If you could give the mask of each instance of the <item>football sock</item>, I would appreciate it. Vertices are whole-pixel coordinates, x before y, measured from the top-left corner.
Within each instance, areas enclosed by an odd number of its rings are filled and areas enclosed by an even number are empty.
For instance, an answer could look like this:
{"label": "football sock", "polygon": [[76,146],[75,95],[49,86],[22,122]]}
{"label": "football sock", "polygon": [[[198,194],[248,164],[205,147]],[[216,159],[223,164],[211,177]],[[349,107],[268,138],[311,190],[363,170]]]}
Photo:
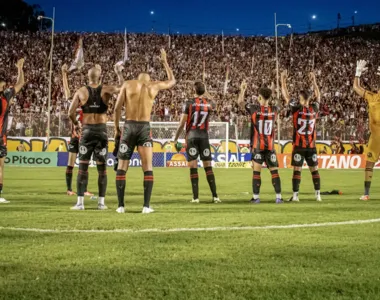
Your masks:
{"label": "football sock", "polygon": [[280,177],[278,171],[279,170],[273,170],[271,171],[272,179],[272,184],[274,187],[276,194],[281,196],[281,182]]}
{"label": "football sock", "polygon": [[126,182],[126,171],[122,170],[117,170],[116,175],[116,186],[118,198],[118,207],[124,207],[124,201]]}
{"label": "football sock", "polygon": [[198,187],[199,182],[198,169],[196,168],[190,168],[190,177],[192,186],[193,198],[195,200],[199,198],[199,185]]}
{"label": "football sock", "polygon": [[261,180],[261,172],[254,171],[253,174],[252,185],[254,197],[257,196],[257,198],[254,200],[258,199],[258,196],[260,194]]}
{"label": "football sock", "polygon": [[80,163],[79,166],[79,168],[77,180],[77,191],[78,197],[83,197],[87,187],[88,181],[88,169],[89,165],[84,163]]}
{"label": "football sock", "polygon": [[318,171],[313,171],[312,173],[312,177],[315,191],[320,191],[321,185],[319,171],[317,170]]}
{"label": "football sock", "polygon": [[368,196],[369,196],[371,184],[373,173],[373,168],[366,168],[365,171],[365,195]]}
{"label": "football sock", "polygon": [[208,183],[213,197],[216,198],[218,197],[216,190],[216,185],[215,178],[212,167],[206,167],[205,170]]}
{"label": "football sock", "polygon": [[67,189],[68,191],[72,191],[72,179],[73,167],[71,166],[67,166],[66,173],[66,179]]}
{"label": "football sock", "polygon": [[292,185],[294,194],[295,193],[297,193],[297,197],[298,196],[299,188],[301,180],[301,172],[299,171],[294,170],[293,172]]}
{"label": "football sock", "polygon": [[0,196],[1,196],[3,188],[3,183],[0,183]]}
{"label": "football sock", "polygon": [[82,196],[78,196],[77,205],[78,206],[84,205],[84,197]]}
{"label": "football sock", "polygon": [[107,174],[106,165],[104,164],[102,165],[97,165],[98,175],[98,185],[99,197],[105,197],[107,186]]}
{"label": "football sock", "polygon": [[150,201],[152,193],[154,180],[153,171],[148,171],[144,172],[144,207],[150,207]]}

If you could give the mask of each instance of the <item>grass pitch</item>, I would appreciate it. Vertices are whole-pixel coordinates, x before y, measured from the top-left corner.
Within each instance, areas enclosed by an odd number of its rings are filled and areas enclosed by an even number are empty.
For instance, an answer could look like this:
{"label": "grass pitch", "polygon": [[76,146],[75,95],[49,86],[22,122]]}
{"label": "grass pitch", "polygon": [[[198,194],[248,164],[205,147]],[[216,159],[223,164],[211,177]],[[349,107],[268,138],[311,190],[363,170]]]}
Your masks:
{"label": "grass pitch", "polygon": [[[236,231],[232,230],[199,232],[140,232],[144,229],[169,229],[282,225],[364,220],[380,218],[380,185],[375,174],[371,202],[364,203],[357,200],[362,193],[363,171],[321,170],[322,190],[341,189],[344,196],[324,196],[322,203],[315,203],[310,173],[305,170],[302,178],[300,203],[274,204],[274,193],[268,171],[263,171],[262,205],[250,205],[252,171],[245,169],[215,169],[218,191],[223,204],[209,204],[211,198],[203,170],[200,170],[200,204],[190,204],[191,192],[188,169],[155,169],[155,183],[152,205],[156,212],[150,215],[141,215],[143,174],[140,169],[130,169],[127,176],[126,215],[116,214],[117,203],[113,171],[109,168],[109,186],[106,201],[110,211],[96,211],[97,202],[86,199],[86,211],[73,212],[69,210],[76,198],[65,196],[65,168],[13,168],[7,167],[4,196],[12,203],[0,205],[0,299],[241,299],[380,299],[380,256],[380,223],[335,226],[312,228],[297,228]],[[138,232],[53,233],[6,230],[10,227],[69,230],[99,230],[132,229]],[[280,170],[285,198],[291,195],[291,170]],[[96,170],[90,170],[89,191],[97,191]]]}

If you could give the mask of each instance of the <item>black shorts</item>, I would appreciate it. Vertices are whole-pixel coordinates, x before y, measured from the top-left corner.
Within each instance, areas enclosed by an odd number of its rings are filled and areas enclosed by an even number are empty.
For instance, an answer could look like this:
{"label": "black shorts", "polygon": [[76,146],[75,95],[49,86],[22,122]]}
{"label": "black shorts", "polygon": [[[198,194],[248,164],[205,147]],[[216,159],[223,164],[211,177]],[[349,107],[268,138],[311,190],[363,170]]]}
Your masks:
{"label": "black shorts", "polygon": [[90,161],[92,154],[94,160],[100,162],[105,163],[107,159],[108,148],[108,144],[107,129],[106,124],[96,124],[92,125],[85,125],[83,128],[81,137],[79,141],[79,161]]}
{"label": "black shorts", "polygon": [[153,141],[151,136],[151,132],[150,123],[148,122],[130,121],[126,121],[124,125],[122,136],[120,141],[120,145],[118,153],[118,159],[123,160],[130,160],[136,147],[148,147],[153,148]]}
{"label": "black shorts", "polygon": [[261,165],[265,162],[268,168],[278,168],[279,166],[277,156],[275,151],[273,150],[253,150],[252,155],[252,161]]}
{"label": "black shorts", "polygon": [[6,141],[7,141],[6,136],[1,136],[0,139],[0,158],[3,158],[7,156],[7,152]]}
{"label": "black shorts", "polygon": [[209,140],[210,139],[204,138],[192,138],[187,140],[186,153],[187,151],[187,158],[188,162],[192,161],[197,160],[199,155],[202,161],[210,161],[212,160],[211,151]]}
{"label": "black shorts", "polygon": [[68,148],[68,152],[77,154],[79,151],[79,138],[75,136],[72,136],[69,143]]}
{"label": "black shorts", "polygon": [[306,161],[308,166],[310,167],[314,167],[318,166],[318,163],[317,152],[316,148],[305,148],[307,149],[301,148],[297,148],[297,147],[293,149],[292,156],[292,166],[295,167],[302,167],[304,163],[305,159]]}

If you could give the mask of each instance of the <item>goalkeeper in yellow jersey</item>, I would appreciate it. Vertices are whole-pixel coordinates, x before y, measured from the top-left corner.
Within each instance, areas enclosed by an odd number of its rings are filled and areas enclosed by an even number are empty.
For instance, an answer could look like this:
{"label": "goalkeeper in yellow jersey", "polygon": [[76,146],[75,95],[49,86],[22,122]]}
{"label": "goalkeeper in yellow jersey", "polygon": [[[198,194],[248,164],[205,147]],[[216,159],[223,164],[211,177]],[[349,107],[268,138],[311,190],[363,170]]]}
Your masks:
{"label": "goalkeeper in yellow jersey", "polygon": [[[366,152],[367,160],[366,158],[365,177],[365,190],[364,195],[359,199],[367,202],[370,198],[369,195],[370,189],[373,173],[373,169],[375,164],[378,160],[380,153],[380,90],[376,93],[367,90],[361,87],[360,82],[360,78],[363,73],[367,71],[367,62],[363,60],[357,61],[357,66],[355,78],[354,83],[354,88],[355,92],[366,100],[368,104],[369,121],[369,125],[371,134],[367,147]],[[377,73],[380,77],[380,66]]]}

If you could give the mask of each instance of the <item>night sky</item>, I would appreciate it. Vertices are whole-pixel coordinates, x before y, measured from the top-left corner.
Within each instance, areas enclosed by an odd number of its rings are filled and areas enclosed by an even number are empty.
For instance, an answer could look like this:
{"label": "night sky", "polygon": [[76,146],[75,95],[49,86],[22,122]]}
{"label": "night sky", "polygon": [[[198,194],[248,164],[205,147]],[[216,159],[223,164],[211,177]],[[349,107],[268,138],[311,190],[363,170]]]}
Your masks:
{"label": "night sky", "polygon": [[[147,0],[143,1],[115,0],[26,0],[32,4],[40,4],[45,11],[47,16],[52,16],[52,6],[56,6],[56,30],[61,31],[75,31],[108,32],[123,31],[126,26],[130,32],[148,32],[152,30],[159,33],[168,32],[169,24],[172,33],[219,33],[223,30],[225,34],[264,35],[273,35],[274,12],[277,12],[279,23],[291,23],[295,32],[306,32],[310,25],[312,30],[330,29],[336,27],[337,13],[341,14],[342,18],[341,22],[342,26],[352,24],[352,16],[355,15],[355,24],[380,22],[380,0],[373,0],[355,1],[349,0],[281,1],[277,0],[267,1],[243,0],[228,1],[206,0]],[[281,29],[284,34],[289,29]],[[154,11],[153,16],[150,11]],[[315,15],[316,19],[311,18]]]}

